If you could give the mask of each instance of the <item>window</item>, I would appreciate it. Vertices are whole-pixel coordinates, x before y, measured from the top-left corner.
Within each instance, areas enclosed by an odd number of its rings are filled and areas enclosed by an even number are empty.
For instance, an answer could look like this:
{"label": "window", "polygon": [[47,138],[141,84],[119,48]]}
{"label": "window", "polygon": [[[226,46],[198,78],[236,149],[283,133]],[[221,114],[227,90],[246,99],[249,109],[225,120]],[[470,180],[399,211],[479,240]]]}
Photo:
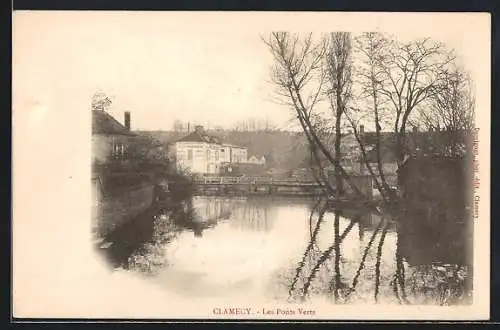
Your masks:
{"label": "window", "polygon": [[218,161],[219,159],[219,153],[217,150],[215,153],[215,160]]}
{"label": "window", "polygon": [[193,153],[192,149],[188,149],[187,154],[187,158],[188,160],[192,160],[193,156]]}
{"label": "window", "polygon": [[117,144],[116,137],[112,137],[111,146],[111,155],[114,159],[115,158],[117,157]]}
{"label": "window", "polygon": [[112,147],[112,156],[117,159],[119,159],[123,157],[124,151],[124,147],[122,143],[120,143],[115,139],[114,139]]}

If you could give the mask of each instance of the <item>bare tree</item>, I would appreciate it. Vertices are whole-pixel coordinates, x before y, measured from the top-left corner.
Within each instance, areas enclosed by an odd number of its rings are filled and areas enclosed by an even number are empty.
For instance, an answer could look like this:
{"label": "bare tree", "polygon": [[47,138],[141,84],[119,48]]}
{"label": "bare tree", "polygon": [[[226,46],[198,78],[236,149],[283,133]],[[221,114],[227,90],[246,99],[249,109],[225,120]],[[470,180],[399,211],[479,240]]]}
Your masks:
{"label": "bare tree", "polygon": [[268,131],[272,131],[276,130],[276,128],[269,120],[269,119],[264,120],[260,119],[250,118],[251,119],[236,121],[232,126],[232,131],[251,132]]}
{"label": "bare tree", "polygon": [[442,82],[446,79],[448,67],[455,59],[452,53],[445,48],[444,44],[426,38],[405,43],[400,43],[394,40],[385,40],[388,45],[386,54],[375,58],[375,64],[381,73],[380,79],[379,92],[392,107],[388,108],[395,138],[395,154],[399,168],[404,159],[406,131],[410,117],[423,102],[434,97],[442,91]]}
{"label": "bare tree", "polygon": [[[357,79],[359,90],[358,105],[350,109],[346,117],[351,123],[355,136],[359,143],[361,153],[360,157],[387,205],[393,205],[397,203],[398,197],[388,184],[383,166],[384,160],[381,151],[383,147],[381,133],[384,125],[390,127],[393,152],[396,159],[398,169],[402,165],[407,149],[406,133],[408,125],[413,117],[426,103],[440,95],[448,76],[448,70],[454,59],[453,55],[440,43],[427,39],[411,41],[403,44],[380,33],[369,32],[363,34],[356,39],[356,50],[360,60],[357,69]],[[375,124],[375,144],[374,149],[376,156],[377,172],[376,174],[367,158],[367,152],[364,138],[357,130],[358,123],[367,119]]]}
{"label": "bare tree", "polygon": [[419,109],[418,116],[414,121],[414,126],[422,125],[425,129],[442,135],[443,144],[436,146],[439,150],[433,150],[447,156],[461,155],[465,152],[467,139],[474,127],[475,105],[472,82],[467,72],[462,68],[455,66],[448,71],[441,81],[438,93],[428,100],[425,107]]}
{"label": "bare tree", "polygon": [[182,132],[183,130],[183,125],[181,121],[179,120],[174,120],[173,127],[173,131],[176,132]]}
{"label": "bare tree", "polygon": [[[376,233],[382,231],[377,248],[377,259],[375,267],[375,301],[379,300],[381,254],[388,228],[385,219],[386,214],[397,221],[399,217],[399,197],[389,186],[384,170],[383,143],[390,142],[398,167],[402,166],[407,150],[407,128],[417,114],[424,113],[424,106],[431,104],[440,111],[433,110],[435,114],[454,108],[456,117],[458,104],[467,104],[465,96],[458,102],[458,77],[450,74],[450,68],[454,62],[454,57],[442,44],[426,39],[402,43],[378,33],[366,33],[357,39],[356,54],[352,52],[351,38],[348,33],[330,33],[327,38],[314,39],[311,34],[304,36],[282,32],[271,34],[265,42],[274,58],[272,74],[273,81],[278,88],[277,93],[293,111],[307,139],[310,149],[310,164],[315,178],[330,196],[340,197],[345,181],[359,197],[364,195],[353,182],[351,177],[342,166],[342,144],[345,139],[342,134],[342,120],[348,121],[359,148],[359,161],[363,163],[377,188],[381,192],[384,212],[376,208],[376,213],[383,214],[380,225],[366,246],[364,255],[350,289],[346,291],[345,299],[355,289],[368,252],[375,240]],[[341,235],[339,229],[340,212],[335,211],[334,240],[332,245],[318,256],[303,284],[302,296],[306,295],[320,267],[329,260],[331,254],[335,257],[334,275],[329,288],[337,302],[344,287],[340,279],[340,244],[352,227],[353,221]],[[396,266],[393,284],[394,292],[401,303],[408,303],[405,286],[405,269],[399,236],[395,252]],[[368,149],[364,134],[358,130],[359,124],[367,120],[375,125],[375,150]],[[298,268],[292,284],[291,291],[297,286],[297,280],[314,246],[319,224],[311,233],[311,241]],[[325,168],[333,165],[335,174],[335,189],[323,172]],[[383,127],[389,127],[390,141],[382,139]],[[376,153],[376,168],[371,165],[371,151]],[[318,110],[325,100],[330,112]],[[354,66],[352,62],[357,55],[362,60]],[[472,98],[467,99],[473,104]]]}
{"label": "bare tree", "polygon": [[334,161],[337,197],[343,194],[343,181],[340,169],[341,161],[341,143],[342,135],[341,128],[342,118],[347,106],[351,99],[352,95],[352,45],[350,33],[344,32],[335,32],[330,34],[328,49],[325,55],[326,61],[328,81],[328,88],[326,92],[329,100],[331,109],[334,116],[335,122],[334,130],[335,132],[334,149],[335,155],[335,163]]}
{"label": "bare tree", "polygon": [[[384,62],[384,55],[389,44],[387,40],[380,33],[368,32],[361,35],[356,41],[356,49],[360,56],[360,63],[357,70],[358,80],[360,87],[360,98],[367,101],[368,116],[372,118],[375,125],[375,147],[378,176],[373,176],[373,180],[382,188],[381,193],[383,197],[388,197],[390,190],[385,176],[381,151],[381,143],[382,117],[380,109],[385,105],[384,100],[380,97],[384,72],[378,64]],[[359,142],[364,145],[363,137],[359,137]],[[354,127],[354,132],[357,133],[357,123]],[[366,165],[371,168],[367,161]],[[377,182],[380,177],[380,184]]]}
{"label": "bare tree", "polygon": [[[286,32],[274,32],[264,41],[274,58],[274,65],[272,69],[272,81],[277,87],[276,93],[283,99],[285,103],[293,109],[304,133],[311,147],[312,156],[316,162],[320,162],[322,156],[336,167],[355,193],[362,195],[361,191],[352,182],[343,167],[337,163],[332,153],[318,135],[317,128],[319,123],[315,121],[316,116],[314,111],[316,106],[320,101],[324,91],[327,74],[324,69],[323,60],[328,49],[326,40],[322,38],[315,42],[311,33],[303,37],[299,35]],[[320,172],[321,179],[331,195],[334,191],[323,171]]]}
{"label": "bare tree", "polygon": [[429,103],[429,106],[419,110],[421,116],[420,121],[427,129],[434,131],[448,130],[451,131],[461,131],[459,130],[471,131],[474,127],[474,108],[475,100],[472,91],[472,82],[469,75],[462,68],[454,67],[451,70],[445,73],[439,87],[439,93],[434,94]]}
{"label": "bare tree", "polygon": [[112,101],[110,97],[105,93],[104,92],[99,90],[92,96],[91,105],[92,110],[106,111],[112,103]]}
{"label": "bare tree", "polygon": [[[334,147],[334,163],[336,198],[338,199],[344,194],[343,183],[343,178],[341,170],[341,143],[342,135],[341,128],[342,118],[351,99],[352,83],[352,45],[350,33],[344,32],[335,32],[329,34],[329,42],[327,50],[325,54],[325,60],[327,69],[328,85],[326,92],[335,121],[334,132],[335,132]],[[334,255],[335,259],[334,263],[335,273],[332,287],[334,295],[335,301],[339,301],[339,291],[341,283],[340,266],[340,238],[339,227],[340,217],[339,212],[335,212],[334,229]]]}
{"label": "bare tree", "polygon": [[[272,80],[278,88],[277,93],[294,112],[309,143],[313,173],[317,181],[325,188],[325,192],[332,196],[339,197],[340,190],[333,188],[324,170],[327,164],[333,165],[336,173],[337,188],[342,186],[343,179],[351,186],[352,190],[360,194],[359,190],[352,182],[340,162],[340,151],[341,135],[340,124],[341,118],[350,97],[351,79],[350,73],[351,58],[351,42],[350,35],[346,33],[333,33],[328,38],[324,38],[314,41],[312,34],[301,37],[297,35],[284,32],[277,32],[271,34],[265,42],[274,58],[274,64],[272,72]],[[340,243],[354,225],[353,221],[341,236],[339,228],[340,215],[337,211],[335,215],[334,236],[334,242],[330,248],[323,252],[307,278],[302,290],[302,296],[306,295],[311,282],[314,278],[319,268],[334,251],[335,261],[335,275],[333,279],[333,291],[336,302],[339,298],[340,282]],[[336,118],[334,130],[335,136],[335,151],[329,150],[327,141],[332,132],[330,123],[318,112],[314,110],[325,94],[330,101],[331,110]],[[293,291],[298,275],[302,268],[300,264],[294,281],[291,288]],[[307,249],[303,258],[309,253]]]}
{"label": "bare tree", "polygon": [[[429,39],[418,40],[402,43],[390,39],[380,34],[364,34],[364,46],[360,47],[368,62],[368,70],[364,76],[367,88],[372,99],[372,107],[376,129],[376,148],[379,173],[382,182],[375,181],[378,186],[383,186],[381,192],[384,198],[390,202],[399,198],[389,189],[383,173],[380,149],[381,111],[386,111],[385,115],[391,124],[394,138],[394,152],[398,168],[402,166],[407,148],[406,133],[407,127],[412,115],[427,101],[437,97],[443,90],[443,82],[446,81],[448,69],[454,58],[450,52],[446,50],[443,44],[435,42]],[[398,238],[396,245],[396,270],[394,284],[394,291],[403,303],[408,303],[405,287],[405,270],[400,248],[401,243]],[[362,140],[358,138],[363,155],[366,155]],[[398,218],[397,209],[392,212],[393,217]],[[367,161],[368,170],[374,176]],[[383,240],[380,241],[379,248],[383,245]]]}

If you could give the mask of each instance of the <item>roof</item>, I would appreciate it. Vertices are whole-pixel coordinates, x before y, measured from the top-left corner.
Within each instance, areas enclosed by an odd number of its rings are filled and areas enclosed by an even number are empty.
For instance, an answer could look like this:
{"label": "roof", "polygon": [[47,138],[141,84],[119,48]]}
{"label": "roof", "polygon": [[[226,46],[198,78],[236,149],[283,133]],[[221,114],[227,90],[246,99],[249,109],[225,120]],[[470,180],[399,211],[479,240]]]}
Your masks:
{"label": "roof", "polygon": [[260,160],[264,158],[265,160],[265,156],[264,155],[258,156],[260,155],[256,153],[252,153],[247,157],[251,158],[253,157]]}
{"label": "roof", "polygon": [[220,140],[218,138],[199,131],[193,131],[193,132],[177,140],[177,142],[201,142],[210,143],[221,144]]}
{"label": "roof", "polygon": [[113,117],[105,111],[97,110],[92,110],[92,135],[98,134],[105,135],[121,135],[134,136],[135,134],[130,131],[126,128]]}
{"label": "roof", "polygon": [[223,144],[223,146],[230,147],[234,148],[247,149],[246,147],[232,144]]}

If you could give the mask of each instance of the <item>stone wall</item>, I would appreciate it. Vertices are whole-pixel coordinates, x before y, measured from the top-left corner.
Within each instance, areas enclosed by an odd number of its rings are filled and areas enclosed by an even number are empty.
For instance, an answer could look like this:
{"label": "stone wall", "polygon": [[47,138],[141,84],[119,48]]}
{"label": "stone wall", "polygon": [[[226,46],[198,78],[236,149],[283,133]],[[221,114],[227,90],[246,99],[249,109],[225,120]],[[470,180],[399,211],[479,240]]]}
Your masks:
{"label": "stone wall", "polygon": [[115,229],[147,209],[152,205],[154,197],[154,185],[148,184],[131,188],[123,193],[119,195],[111,197],[107,197],[102,189],[98,179],[94,179],[92,183],[92,231],[99,236],[107,235]]}

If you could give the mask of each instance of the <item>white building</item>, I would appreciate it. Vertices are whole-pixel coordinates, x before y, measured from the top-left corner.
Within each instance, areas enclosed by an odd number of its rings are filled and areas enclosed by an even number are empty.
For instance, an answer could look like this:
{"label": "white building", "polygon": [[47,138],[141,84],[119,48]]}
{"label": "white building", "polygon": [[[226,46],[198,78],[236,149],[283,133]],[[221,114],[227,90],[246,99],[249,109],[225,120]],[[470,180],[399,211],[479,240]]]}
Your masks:
{"label": "white building", "polygon": [[188,170],[192,173],[201,174],[219,174],[222,163],[247,163],[247,148],[239,146],[224,144],[217,138],[209,135],[204,131],[203,126],[196,126],[194,131],[186,136],[178,140],[175,144],[175,156],[177,169],[182,170]]}
{"label": "white building", "polygon": [[225,161],[229,163],[247,163],[248,152],[246,147],[228,144],[224,144],[224,149],[225,149],[230,152],[228,153],[230,154],[226,153],[226,157]]}

